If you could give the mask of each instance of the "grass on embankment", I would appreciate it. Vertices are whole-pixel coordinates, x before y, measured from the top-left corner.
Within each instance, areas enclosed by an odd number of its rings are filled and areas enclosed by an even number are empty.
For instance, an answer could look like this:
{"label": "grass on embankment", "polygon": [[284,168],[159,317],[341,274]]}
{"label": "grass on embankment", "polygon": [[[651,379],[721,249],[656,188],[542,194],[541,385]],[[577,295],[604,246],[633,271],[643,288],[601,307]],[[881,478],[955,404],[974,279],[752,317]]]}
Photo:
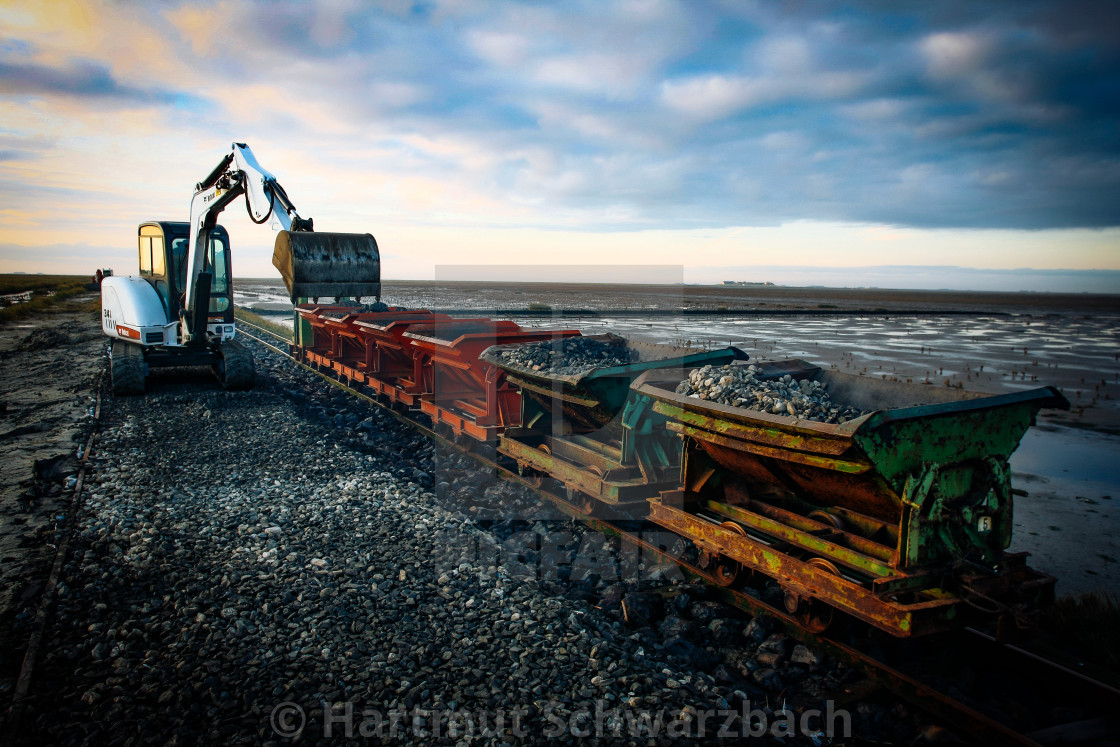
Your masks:
{"label": "grass on embankment", "polygon": [[7,273],[9,274],[0,274],[0,295],[5,295],[19,293],[27,291],[38,291],[57,290],[62,287],[81,286],[91,282],[91,278],[86,276],[56,275],[32,275]]}
{"label": "grass on embankment", "polygon": [[[32,291],[33,295],[30,301],[0,308],[0,322],[6,322],[25,318],[38,313],[58,310],[62,303],[68,299],[91,292],[88,287],[89,279],[75,276],[0,274],[0,295],[6,295]],[[77,306],[71,304],[67,310],[80,311],[96,311],[99,307],[99,301],[95,299]],[[52,295],[45,295],[49,291],[54,291]]]}
{"label": "grass on embankment", "polygon": [[239,307],[235,307],[234,313],[235,319],[247,322],[258,326],[268,330],[278,335],[284,339],[290,341],[292,340],[292,330],[289,329],[249,310]]}

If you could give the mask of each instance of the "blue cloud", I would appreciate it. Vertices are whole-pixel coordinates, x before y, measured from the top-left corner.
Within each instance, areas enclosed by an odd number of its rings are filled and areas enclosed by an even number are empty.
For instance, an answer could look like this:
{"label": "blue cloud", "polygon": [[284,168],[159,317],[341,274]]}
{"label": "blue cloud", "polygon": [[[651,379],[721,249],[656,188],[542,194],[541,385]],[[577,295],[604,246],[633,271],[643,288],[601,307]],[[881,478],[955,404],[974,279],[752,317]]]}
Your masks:
{"label": "blue cloud", "polygon": [[0,93],[11,95],[35,95],[46,94],[76,97],[143,99],[162,98],[167,94],[145,91],[122,84],[116,80],[105,65],[89,61],[77,61],[64,68],[56,68],[42,65],[0,61]]}
{"label": "blue cloud", "polygon": [[559,225],[595,230],[773,224],[794,220],[868,221],[922,227],[1047,228],[1120,225],[1120,43],[1114,33],[1115,6],[1105,2],[983,4],[951,1],[916,5],[878,2],[758,3],[634,0],[607,2],[398,3],[385,10],[362,2],[290,6],[261,0],[232,0],[201,53],[157,10],[138,9],[167,40],[167,49],[209,82],[190,92],[169,80],[153,86],[120,79],[104,61],[75,60],[57,69],[25,61],[14,40],[0,48],[0,93],[129,100],[202,112],[197,126],[208,131],[238,124],[238,113],[221,111],[210,88],[268,84],[288,91],[290,112],[271,115],[266,125],[284,141],[326,140],[300,115],[300,106],[320,106],[379,151],[375,168],[439,179],[467,179],[491,200],[538,206]]}

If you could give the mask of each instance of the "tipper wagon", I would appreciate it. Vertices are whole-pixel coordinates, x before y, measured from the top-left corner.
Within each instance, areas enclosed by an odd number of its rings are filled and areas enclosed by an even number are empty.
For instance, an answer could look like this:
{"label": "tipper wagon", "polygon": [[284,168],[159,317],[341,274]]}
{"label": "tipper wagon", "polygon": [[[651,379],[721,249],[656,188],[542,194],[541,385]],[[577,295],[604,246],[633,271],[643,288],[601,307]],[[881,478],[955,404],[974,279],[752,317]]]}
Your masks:
{"label": "tipper wagon", "polygon": [[1026,567],[1024,554],[1007,553],[1012,527],[1012,492],[1008,459],[1042,407],[1068,408],[1065,398],[1052,387],[999,395],[881,380],[828,371],[799,360],[766,363],[758,369],[760,378],[821,381],[834,399],[862,409],[866,414],[838,425],[722,404],[675,392],[682,378],[651,371],[634,383],[635,391],[653,400],[653,409],[668,419],[668,428],[684,439],[680,487],[650,499],[651,520],[692,540],[718,579],[730,585],[744,575],[777,580],[783,589],[785,608],[809,628],[826,628],[836,607],[898,636],[916,635],[946,628],[972,606],[1010,618],[1052,597],[1054,579]]}

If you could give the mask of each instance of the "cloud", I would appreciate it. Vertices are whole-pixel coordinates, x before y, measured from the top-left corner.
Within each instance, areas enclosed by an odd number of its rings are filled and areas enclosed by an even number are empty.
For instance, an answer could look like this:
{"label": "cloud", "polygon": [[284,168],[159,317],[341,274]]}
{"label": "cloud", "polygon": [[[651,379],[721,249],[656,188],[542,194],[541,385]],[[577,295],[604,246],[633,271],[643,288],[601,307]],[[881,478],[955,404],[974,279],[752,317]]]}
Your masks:
{"label": "cloud", "polygon": [[705,122],[724,118],[749,108],[784,102],[809,102],[845,99],[854,95],[868,82],[867,72],[857,69],[824,69],[815,61],[810,41],[803,37],[785,35],[761,41],[747,52],[739,74],[709,73],[671,78],[662,82],[660,90],[661,103],[696,121]]}
{"label": "cloud", "polygon": [[738,76],[729,76],[715,74],[682,79],[665,81],[661,88],[661,100],[666,106],[702,121],[724,117],[746,107],[766,100],[774,96],[773,86],[761,81]]}
{"label": "cloud", "polygon": [[990,41],[976,32],[938,32],[928,36],[920,42],[921,49],[927,59],[929,76],[940,80],[965,77],[976,73],[982,66],[991,50]]}
{"label": "cloud", "polygon": [[73,97],[122,99],[140,101],[174,101],[176,92],[168,90],[159,91],[145,90],[118,82],[106,65],[88,61],[74,61],[63,67],[58,68],[35,64],[20,64],[0,60],[0,93],[8,95],[47,95]]}
{"label": "cloud", "polygon": [[255,0],[129,4],[84,0],[53,14],[32,2],[0,18],[0,189],[20,222],[20,242],[39,232],[47,243],[74,240],[103,212],[97,231],[131,231],[138,212],[181,213],[187,192],[235,140],[248,142],[317,224],[477,227],[501,225],[602,232],[790,225],[798,221],[873,223],[904,228],[1037,229],[1120,225],[1120,40],[1106,32],[1107,6],[1078,2],[1059,12],[1047,3],[984,4],[690,3],[669,0],[575,1],[561,6],[531,2],[369,3],[341,0],[295,6]]}
{"label": "cloud", "polygon": [[521,65],[529,56],[533,43],[531,39],[525,34],[512,32],[499,32],[482,29],[475,29],[467,33],[468,44],[479,56],[492,63],[504,68],[509,68]]}

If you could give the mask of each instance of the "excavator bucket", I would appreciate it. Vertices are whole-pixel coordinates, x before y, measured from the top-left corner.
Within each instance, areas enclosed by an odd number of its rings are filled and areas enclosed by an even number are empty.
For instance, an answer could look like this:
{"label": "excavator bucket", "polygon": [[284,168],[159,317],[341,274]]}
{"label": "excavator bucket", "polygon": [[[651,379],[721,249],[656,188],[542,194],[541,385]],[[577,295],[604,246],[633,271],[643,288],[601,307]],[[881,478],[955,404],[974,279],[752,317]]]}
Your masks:
{"label": "excavator bucket", "polygon": [[323,297],[342,298],[381,297],[379,249],[374,238],[371,234],[334,233],[303,231],[281,231],[277,236],[274,249],[273,264],[280,271],[293,303],[298,298],[316,298]]}

